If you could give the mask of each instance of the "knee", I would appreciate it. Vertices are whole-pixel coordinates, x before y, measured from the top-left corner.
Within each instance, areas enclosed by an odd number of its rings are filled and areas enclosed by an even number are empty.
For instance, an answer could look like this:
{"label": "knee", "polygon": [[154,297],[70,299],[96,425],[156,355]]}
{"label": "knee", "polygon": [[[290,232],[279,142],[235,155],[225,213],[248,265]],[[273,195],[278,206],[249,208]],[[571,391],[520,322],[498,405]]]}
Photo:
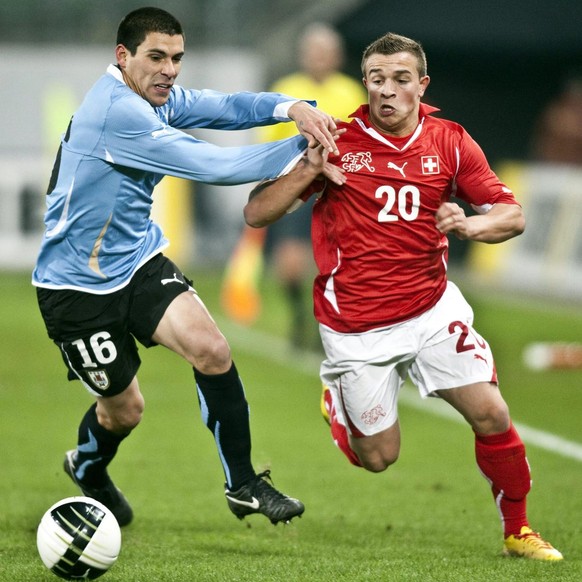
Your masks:
{"label": "knee", "polygon": [[201,372],[208,375],[220,374],[230,369],[231,363],[231,353],[228,343],[222,334],[218,333],[206,342],[203,349],[196,355],[192,364]]}
{"label": "knee", "polygon": [[398,460],[398,456],[397,454],[393,456],[377,455],[360,456],[360,459],[364,468],[368,471],[375,473],[379,473],[384,471]]}
{"label": "knee", "polygon": [[398,460],[400,449],[400,434],[398,422],[395,422],[391,427],[381,432],[371,436],[358,438],[350,437],[350,446],[357,455],[363,467],[370,472],[378,473],[384,471]]}
{"label": "knee", "polygon": [[143,416],[144,408],[144,403],[143,398],[139,402],[135,402],[126,410],[125,410],[118,420],[120,427],[130,433],[141,421]]}
{"label": "knee", "polygon": [[480,434],[495,434],[504,432],[510,428],[510,416],[508,407],[504,400],[495,400],[482,407],[470,420],[473,429]]}
{"label": "knee", "polygon": [[139,397],[133,399],[122,407],[116,408],[113,410],[106,410],[97,406],[97,416],[99,424],[111,432],[121,435],[127,435],[139,424],[142,418],[145,406],[143,397],[139,393]]}
{"label": "knee", "polygon": [[[391,446],[364,450],[361,449],[357,451],[357,454],[362,466],[368,471],[376,473],[379,473],[384,471],[398,460],[399,454],[399,448]],[[358,448],[356,445],[354,449]]]}

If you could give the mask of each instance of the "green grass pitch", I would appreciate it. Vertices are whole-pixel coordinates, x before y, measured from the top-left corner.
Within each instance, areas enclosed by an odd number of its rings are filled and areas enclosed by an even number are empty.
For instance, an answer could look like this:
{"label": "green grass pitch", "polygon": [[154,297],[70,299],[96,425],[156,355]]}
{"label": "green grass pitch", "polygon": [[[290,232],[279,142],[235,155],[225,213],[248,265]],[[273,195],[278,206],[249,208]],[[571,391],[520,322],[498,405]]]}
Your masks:
{"label": "green grass pitch", "polygon": [[[399,407],[404,441],[399,462],[378,476],[352,467],[335,448],[319,412],[318,358],[310,354],[296,355],[287,348],[281,336],[287,321],[276,285],[265,280],[265,308],[259,322],[249,331],[224,320],[218,304],[219,272],[191,272],[195,284],[230,341],[251,408],[255,468],[271,468],[276,487],[305,501],[306,514],[289,525],[273,527],[262,515],[239,521],[228,511],[223,494],[223,477],[212,438],[200,419],[191,369],[175,355],[160,348],[139,351],[144,361],[138,377],[147,402],[143,422],[123,445],[109,472],[133,504],[136,521],[124,529],[120,559],[102,579],[109,582],[278,582],[443,581],[447,582],[582,581],[582,460],[563,450],[553,451],[552,442],[572,444],[574,452],[582,450],[582,371],[532,372],[522,367],[521,350],[530,341],[582,341],[582,310],[464,290],[476,309],[476,328],[492,343],[504,394],[512,409],[514,422],[533,430],[526,441],[534,481],[528,504],[531,523],[566,556],[562,563],[540,563],[501,557],[501,528],[488,486],[475,467],[471,429],[442,412],[438,401],[422,402],[409,386]],[[46,337],[28,274],[0,274],[0,582],[50,581],[59,579],[43,567],[35,547],[36,526],[45,510],[57,500],[78,493],[61,469],[64,450],[74,447],[78,421],[92,400],[78,382],[68,383],[57,348]]]}

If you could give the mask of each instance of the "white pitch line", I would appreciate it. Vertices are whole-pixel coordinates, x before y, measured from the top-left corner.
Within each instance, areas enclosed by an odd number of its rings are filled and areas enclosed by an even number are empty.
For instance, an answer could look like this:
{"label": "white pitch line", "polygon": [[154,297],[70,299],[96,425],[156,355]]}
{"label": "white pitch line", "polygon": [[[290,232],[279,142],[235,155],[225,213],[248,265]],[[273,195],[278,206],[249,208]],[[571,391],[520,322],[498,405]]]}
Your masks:
{"label": "white pitch line", "polygon": [[[278,364],[312,376],[318,377],[321,355],[309,352],[303,352],[299,355],[293,356],[286,340],[258,330],[237,325],[226,319],[220,317],[216,317],[217,322],[232,346],[249,353],[269,359]],[[524,424],[515,422],[514,424],[524,442],[555,454],[582,462],[582,444],[562,438],[552,433],[537,429]],[[414,388],[405,385],[399,397],[399,403],[422,411],[437,416],[463,424],[466,422],[462,416],[440,399],[421,399]]]}
{"label": "white pitch line", "polygon": [[[521,423],[514,422],[514,425],[524,442],[553,453],[582,462],[582,444],[572,441],[567,440],[552,433],[537,429]],[[421,399],[415,389],[406,388],[401,391],[399,402],[403,403],[413,408],[460,423],[465,424],[466,422],[459,413],[447,404],[442,399]]]}

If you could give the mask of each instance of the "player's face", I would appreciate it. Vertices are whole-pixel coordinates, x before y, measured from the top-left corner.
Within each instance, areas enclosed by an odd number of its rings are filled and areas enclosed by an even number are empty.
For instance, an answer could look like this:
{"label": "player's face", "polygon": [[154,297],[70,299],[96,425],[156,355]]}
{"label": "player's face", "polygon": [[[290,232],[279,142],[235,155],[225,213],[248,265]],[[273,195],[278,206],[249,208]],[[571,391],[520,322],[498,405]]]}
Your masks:
{"label": "player's face", "polygon": [[376,54],[370,55],[365,64],[365,71],[364,84],[367,88],[371,122],[380,132],[399,137],[408,135],[413,132],[418,123],[418,114],[420,101],[430,80],[428,76],[420,77],[417,68],[417,60],[415,56],[407,52],[401,52],[390,55]]}
{"label": "player's face", "polygon": [[184,54],[184,39],[182,35],[170,35],[159,33],[149,33],[144,40],[138,47],[134,55],[123,45],[117,45],[116,50],[117,61],[123,73],[124,79],[130,88],[136,92],[153,106],[161,106],[167,102],[174,82],[180,71],[182,58]]}

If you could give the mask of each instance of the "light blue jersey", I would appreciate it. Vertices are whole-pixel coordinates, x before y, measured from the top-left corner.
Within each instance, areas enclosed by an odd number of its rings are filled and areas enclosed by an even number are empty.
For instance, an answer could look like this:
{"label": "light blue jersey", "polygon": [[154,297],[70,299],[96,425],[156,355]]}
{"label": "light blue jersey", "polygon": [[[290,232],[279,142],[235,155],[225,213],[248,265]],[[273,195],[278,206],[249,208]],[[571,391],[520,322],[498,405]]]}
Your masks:
{"label": "light blue jersey", "polygon": [[54,289],[73,289],[98,294],[110,293],[125,286],[138,268],[168,245],[160,227],[151,220],[152,193],[156,184],[166,175],[215,184],[240,184],[276,177],[296,161],[306,148],[306,140],[300,136],[278,142],[230,148],[220,147],[196,139],[180,130],[193,128],[240,129],[271,124],[284,119],[275,115],[276,107],[289,102],[291,97],[272,93],[245,93],[226,94],[208,90],[198,91],[175,86],[165,106],[154,108],[124,83],[120,70],[112,64],[86,96],[63,138],[49,187],[44,237],[33,277],[33,285]]}

